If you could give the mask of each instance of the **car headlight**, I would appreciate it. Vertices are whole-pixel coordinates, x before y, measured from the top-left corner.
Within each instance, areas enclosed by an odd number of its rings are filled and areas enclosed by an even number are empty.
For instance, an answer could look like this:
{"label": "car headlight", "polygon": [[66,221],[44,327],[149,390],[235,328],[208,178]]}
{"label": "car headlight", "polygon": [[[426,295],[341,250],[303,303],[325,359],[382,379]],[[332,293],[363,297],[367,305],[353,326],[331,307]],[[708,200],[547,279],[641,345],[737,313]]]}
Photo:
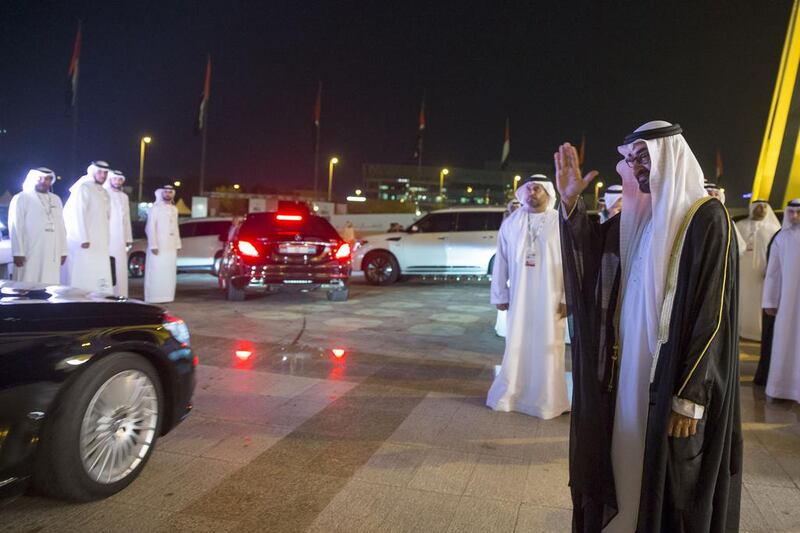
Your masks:
{"label": "car headlight", "polygon": [[190,334],[189,329],[183,320],[169,314],[165,314],[163,325],[171,334],[184,348],[190,345]]}

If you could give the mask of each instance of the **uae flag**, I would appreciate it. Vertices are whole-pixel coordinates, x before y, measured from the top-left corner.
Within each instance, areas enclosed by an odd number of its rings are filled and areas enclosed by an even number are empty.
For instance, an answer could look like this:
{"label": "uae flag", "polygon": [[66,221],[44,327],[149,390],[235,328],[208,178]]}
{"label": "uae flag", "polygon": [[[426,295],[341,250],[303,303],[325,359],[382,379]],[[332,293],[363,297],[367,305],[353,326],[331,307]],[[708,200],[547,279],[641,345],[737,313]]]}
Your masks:
{"label": "uae flag", "polygon": [[414,154],[414,158],[419,161],[422,155],[423,141],[424,133],[426,125],[425,116],[425,99],[423,98],[419,114],[419,122],[417,138]]}
{"label": "uae flag", "polygon": [[210,54],[207,59],[207,67],[205,77],[204,85],[199,104],[198,113],[198,118],[195,127],[196,132],[200,132],[204,130],[206,126],[208,107],[210,96],[211,66]]}
{"label": "uae flag", "polygon": [[721,151],[718,147],[716,150],[716,178],[718,185],[723,173],[723,163],[721,153]]}
{"label": "uae flag", "polygon": [[510,151],[510,122],[508,117],[505,124],[504,140],[502,148],[500,165],[502,170],[504,170],[508,167]]}
{"label": "uae flag", "polygon": [[81,47],[81,23],[79,22],[73,49],[73,53],[70,62],[68,72],[68,79],[66,101],[66,115],[70,116],[77,103],[79,76],[79,63]]}

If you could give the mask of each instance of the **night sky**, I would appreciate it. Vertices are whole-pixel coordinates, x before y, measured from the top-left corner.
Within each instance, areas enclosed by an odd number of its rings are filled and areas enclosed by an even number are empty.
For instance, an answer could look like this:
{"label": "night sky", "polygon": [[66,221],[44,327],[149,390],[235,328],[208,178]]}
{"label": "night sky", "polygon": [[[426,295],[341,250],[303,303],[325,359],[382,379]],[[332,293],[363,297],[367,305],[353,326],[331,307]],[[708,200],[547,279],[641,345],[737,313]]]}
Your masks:
{"label": "night sky", "polygon": [[[424,164],[476,167],[499,159],[506,115],[511,119],[511,160],[550,161],[559,142],[587,137],[587,167],[599,168],[608,184],[617,158],[615,147],[626,133],[651,118],[678,122],[707,174],[713,178],[715,148],[721,148],[730,204],[741,204],[740,194],[750,188],[764,130],[791,7],[791,0],[716,2],[610,2],[347,2],[271,1],[267,2],[157,1],[113,2],[5,0],[0,5],[0,132],[0,187],[15,190],[28,167],[46,165],[65,177],[57,192],[62,193],[92,158],[104,158],[133,178],[138,175],[138,139],[145,133],[154,137],[146,163],[147,185],[160,185],[160,177],[184,180],[199,173],[200,139],[193,131],[208,52],[212,55],[213,71],[209,121],[207,182],[288,189],[311,186],[313,149],[312,111],[318,79],[323,81],[322,158],[338,154],[337,189],[341,195],[360,184],[362,163],[412,163],[420,99],[427,94]],[[79,100],[79,168],[71,168],[71,121],[64,116],[68,66],[78,19],[84,21]]]}

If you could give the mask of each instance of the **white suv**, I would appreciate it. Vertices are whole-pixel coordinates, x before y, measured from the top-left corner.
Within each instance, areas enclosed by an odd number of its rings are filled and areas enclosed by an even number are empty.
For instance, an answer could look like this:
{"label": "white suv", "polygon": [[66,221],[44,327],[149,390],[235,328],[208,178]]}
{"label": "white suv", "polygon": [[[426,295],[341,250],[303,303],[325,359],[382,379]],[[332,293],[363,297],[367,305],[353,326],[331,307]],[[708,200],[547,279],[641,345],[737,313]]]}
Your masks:
{"label": "white suv", "polygon": [[[215,218],[200,218],[186,219],[179,222],[179,230],[182,246],[177,255],[177,270],[182,271],[206,271],[216,276],[219,270],[219,264],[232,221],[232,217],[217,217]],[[131,248],[128,253],[128,268],[130,277],[140,277],[144,275],[147,246],[147,238],[135,239]]]}
{"label": "white suv", "polygon": [[374,235],[361,242],[354,254],[353,261],[353,271],[363,270],[367,281],[376,285],[386,285],[396,282],[400,275],[490,275],[496,248],[497,233],[503,220],[505,209],[501,207],[491,208],[454,208],[434,211],[426,215],[402,232]]}

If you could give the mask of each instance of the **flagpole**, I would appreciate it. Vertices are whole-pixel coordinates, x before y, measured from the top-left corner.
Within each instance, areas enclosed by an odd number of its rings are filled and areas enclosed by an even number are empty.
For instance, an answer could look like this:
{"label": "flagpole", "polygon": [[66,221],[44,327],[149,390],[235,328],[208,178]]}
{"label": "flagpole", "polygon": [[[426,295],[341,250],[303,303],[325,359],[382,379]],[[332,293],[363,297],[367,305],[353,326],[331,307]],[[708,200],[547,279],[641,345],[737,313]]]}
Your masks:
{"label": "flagpole", "polygon": [[203,118],[202,133],[201,163],[200,173],[199,188],[199,195],[202,196],[204,192],[206,161],[207,135],[207,108]]}
{"label": "flagpole", "polygon": [[320,134],[321,124],[316,124],[315,143],[314,168],[314,199],[317,200],[318,198],[318,182],[319,160]]}
{"label": "flagpole", "polygon": [[78,148],[78,104],[77,93],[75,99],[75,104],[72,111],[72,143],[71,166],[71,170],[74,172],[78,172],[78,154],[77,156]]}

